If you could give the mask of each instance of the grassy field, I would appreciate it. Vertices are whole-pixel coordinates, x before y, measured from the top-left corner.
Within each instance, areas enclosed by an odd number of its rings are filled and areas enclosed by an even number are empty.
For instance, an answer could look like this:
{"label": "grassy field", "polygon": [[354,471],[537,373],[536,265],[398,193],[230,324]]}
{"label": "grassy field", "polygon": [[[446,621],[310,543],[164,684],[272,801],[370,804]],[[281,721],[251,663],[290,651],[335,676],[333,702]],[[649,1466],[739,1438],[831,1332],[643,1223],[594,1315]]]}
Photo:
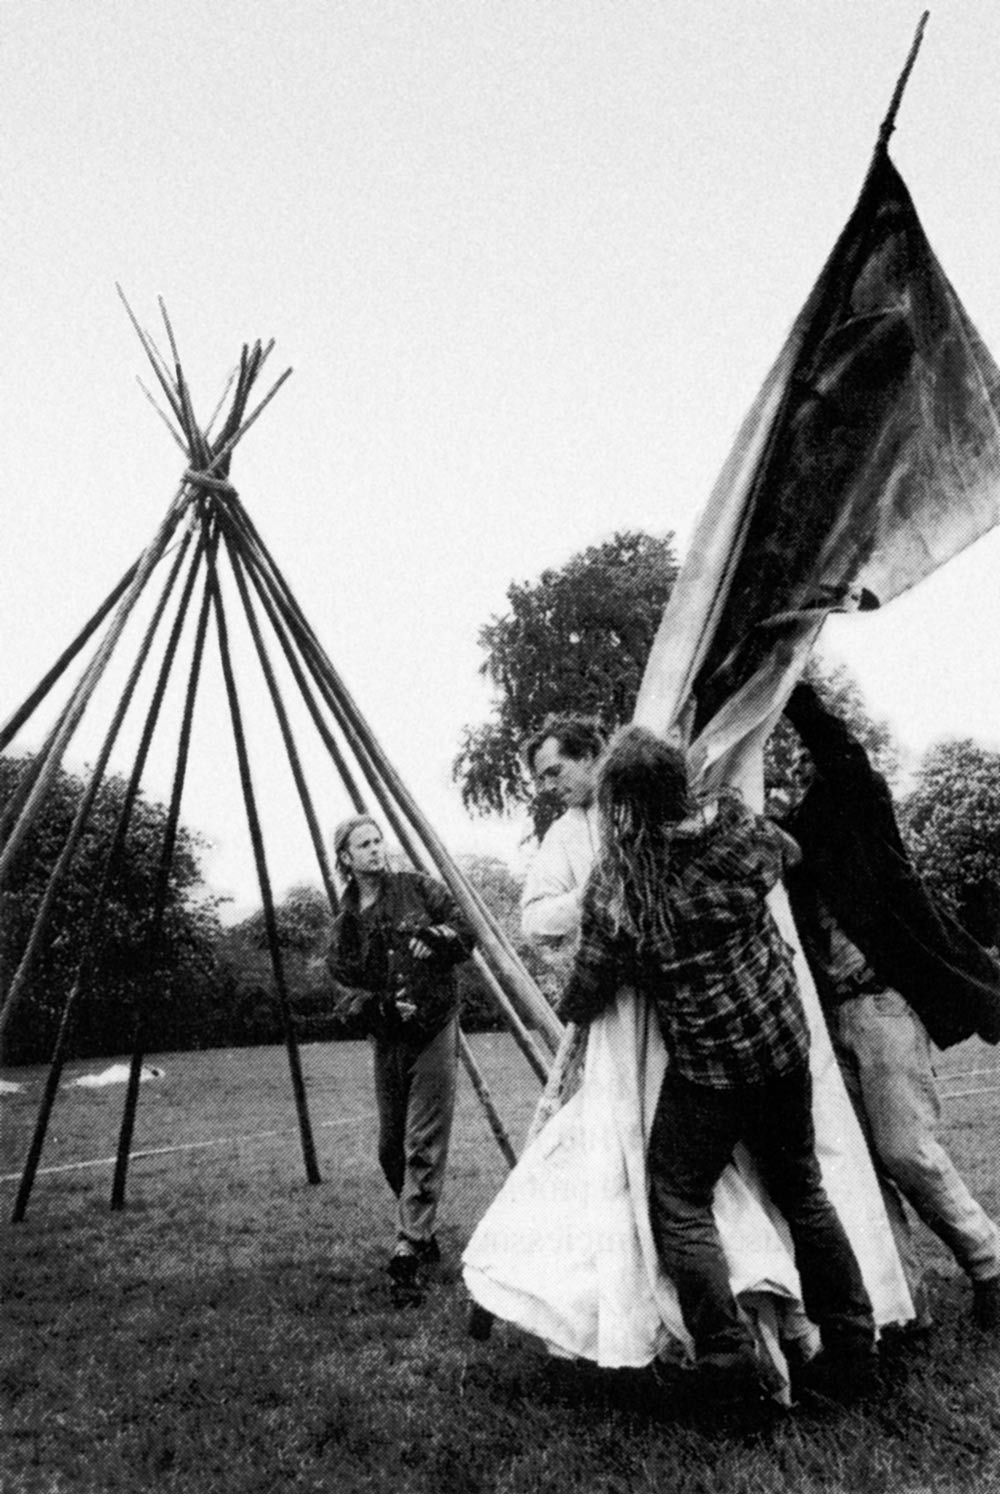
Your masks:
{"label": "grassy field", "polygon": [[[487,1345],[468,1340],[458,1262],[463,1243],[504,1177],[506,1168],[467,1084],[463,1086],[441,1236],[445,1258],[420,1308],[393,1309],[382,1269],[391,1239],[390,1197],[376,1169],[369,1055],[363,1044],[307,1046],[302,1055],[324,1182],[305,1183],[283,1049],[152,1056],[164,1077],[143,1085],[134,1148],[154,1154],[133,1160],[127,1209],[113,1216],[106,1207],[123,1087],[62,1092],[26,1223],[3,1226],[0,1483],[4,1493],[112,1491],[331,1491],[406,1494],[633,1494],[637,1492],[928,1494],[932,1491],[1000,1491],[1000,1347],[968,1326],[968,1289],[937,1242],[925,1235],[939,1326],[929,1344],[888,1356],[885,1393],[869,1408],[783,1416],[765,1424],[716,1421],[705,1408],[670,1409],[649,1375],[602,1373],[550,1360],[537,1346],[500,1327]],[[985,1203],[1000,1211],[996,1148],[1000,1103],[992,1077],[944,1079],[947,1142]],[[511,1134],[520,1141],[538,1088],[522,1058],[505,1037],[484,1035],[473,1042]],[[0,1100],[0,1204],[7,1219],[42,1079],[40,1070],[8,1073],[25,1088]],[[957,1075],[995,1060],[991,1052],[967,1048],[948,1055],[944,1067]]]}

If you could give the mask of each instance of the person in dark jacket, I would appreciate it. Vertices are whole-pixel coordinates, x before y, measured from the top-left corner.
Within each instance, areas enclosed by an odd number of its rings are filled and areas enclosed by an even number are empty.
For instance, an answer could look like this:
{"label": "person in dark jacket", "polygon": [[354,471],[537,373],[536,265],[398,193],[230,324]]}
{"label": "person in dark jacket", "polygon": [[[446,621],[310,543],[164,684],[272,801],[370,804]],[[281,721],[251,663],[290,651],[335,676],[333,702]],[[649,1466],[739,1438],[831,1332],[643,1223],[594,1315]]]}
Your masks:
{"label": "person in dark jacket", "polygon": [[397,1240],[387,1267],[392,1280],[403,1289],[416,1287],[420,1266],[440,1258],[433,1227],[444,1181],[455,1099],[458,1035],[458,999],[454,968],[472,952],[476,937],[447,889],[435,879],[413,871],[389,871],[381,828],[367,816],[354,816],[338,826],[334,835],[335,860],[346,882],[341,910],[333,925],[327,968],[341,993],[340,1011],[359,1017],[373,1041],[375,1090],[379,1119],[378,1155],[382,1170],[398,1201]]}
{"label": "person in dark jacket", "polygon": [[[942,1049],[976,1034],[991,1044],[1000,1040],[1000,965],[967,931],[934,902],[910,860],[898,828],[890,790],[844,722],[825,707],[814,687],[804,682],[797,685],[784,710],[810,756],[813,777],[798,805],[782,822],[802,848],[802,861],[787,879],[791,905],[843,1071],[880,1171],[950,1249],[973,1283],[973,1317],[983,1328],[1000,1328],[1000,1232],[967,1188],[938,1138],[939,1106],[930,1055],[930,1041]],[[926,1315],[918,1270],[898,1199],[889,1188],[886,1202],[919,1309]]]}

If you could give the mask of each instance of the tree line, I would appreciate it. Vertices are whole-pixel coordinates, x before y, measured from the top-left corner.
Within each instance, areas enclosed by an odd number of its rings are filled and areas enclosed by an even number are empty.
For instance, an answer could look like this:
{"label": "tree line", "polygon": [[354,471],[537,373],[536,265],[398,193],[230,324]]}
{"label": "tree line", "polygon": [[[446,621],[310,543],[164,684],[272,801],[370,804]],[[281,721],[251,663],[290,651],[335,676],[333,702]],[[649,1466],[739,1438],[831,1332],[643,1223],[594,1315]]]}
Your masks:
{"label": "tree line", "polygon": [[[465,730],[453,770],[465,802],[472,812],[529,813],[539,833],[551,817],[551,807],[532,796],[518,757],[518,742],[551,711],[583,711],[597,717],[609,731],[629,719],[652,640],[677,573],[673,538],[627,532],[586,550],[531,582],[516,582],[507,590],[508,609],[481,629],[482,671],[495,688],[491,718]],[[162,938],[151,955],[149,921],[166,810],[139,796],[118,877],[103,912],[70,1047],[78,1057],[129,1052],[139,1030],[147,1052],[279,1042],[282,1035],[261,911],[231,927],[223,927],[219,900],[202,882],[200,834],[181,826],[169,883]],[[941,743],[925,755],[907,792],[898,796],[899,818],[919,870],[935,895],[987,946],[1000,941],[1000,753],[967,740]],[[101,788],[89,826],[54,902],[50,938],[41,950],[8,1031],[7,1058],[12,1063],[43,1062],[49,1055],[79,962],[114,825],[127,787],[123,780],[111,777]],[[297,1031],[303,1042],[358,1036],[350,1021],[336,1018],[324,960],[332,920],[329,905],[318,887],[298,886],[276,908],[279,943]],[[85,787],[80,778],[61,769],[42,813],[24,841],[4,891],[0,927],[0,989],[6,989],[21,960],[49,876]],[[856,685],[844,671],[825,674],[810,666],[817,684],[851,725],[891,783],[898,778],[898,751],[886,724],[871,717]],[[535,954],[519,937],[518,881],[495,856],[470,856],[459,861],[535,975],[543,976]],[[460,967],[465,1025],[471,1030],[497,1024],[492,1001],[476,968]],[[781,723],[769,746],[768,776],[779,783],[794,771],[797,743],[790,728]],[[31,759],[0,756],[0,816]]]}
{"label": "tree line", "polygon": [[[79,1058],[128,1054],[139,1041],[145,1053],[280,1043],[284,1035],[261,910],[227,928],[220,916],[223,901],[204,885],[201,868],[202,837],[180,826],[168,888],[162,935],[152,950],[150,921],[167,809],[140,796],[134,808],[117,878],[93,919],[107,855],[127,787],[123,779],[111,778],[102,786],[85,833],[53,900],[47,938],[41,943],[7,1029],[4,1059],[13,1065],[47,1062],[52,1053],[69,993],[83,976],[67,1052]],[[297,1035],[303,1042],[358,1037],[357,1022],[336,1017],[325,962],[332,920],[328,899],[317,886],[294,887],[276,907],[278,942]],[[0,927],[0,981],[5,992],[20,965],[52,871],[86,787],[81,777],[62,769],[20,850],[2,896]],[[467,875],[517,942],[519,886],[507,866],[492,856],[460,857]],[[491,998],[477,968],[466,963],[458,972],[467,1029],[498,1026]],[[33,759],[0,757],[0,817]]]}

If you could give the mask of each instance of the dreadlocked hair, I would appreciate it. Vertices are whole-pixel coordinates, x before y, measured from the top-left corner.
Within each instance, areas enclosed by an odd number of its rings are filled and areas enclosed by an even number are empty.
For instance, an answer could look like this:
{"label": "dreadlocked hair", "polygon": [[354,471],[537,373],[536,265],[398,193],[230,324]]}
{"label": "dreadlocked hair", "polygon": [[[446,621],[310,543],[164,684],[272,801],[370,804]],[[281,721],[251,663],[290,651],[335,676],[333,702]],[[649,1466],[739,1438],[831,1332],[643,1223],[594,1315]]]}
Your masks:
{"label": "dreadlocked hair", "polygon": [[601,826],[601,874],[609,911],[618,928],[635,939],[640,949],[653,947],[664,937],[671,938],[671,924],[663,893],[663,879],[669,861],[671,830],[695,810],[684,753],[640,726],[626,726],[616,733],[606,750],[599,769],[596,794]]}

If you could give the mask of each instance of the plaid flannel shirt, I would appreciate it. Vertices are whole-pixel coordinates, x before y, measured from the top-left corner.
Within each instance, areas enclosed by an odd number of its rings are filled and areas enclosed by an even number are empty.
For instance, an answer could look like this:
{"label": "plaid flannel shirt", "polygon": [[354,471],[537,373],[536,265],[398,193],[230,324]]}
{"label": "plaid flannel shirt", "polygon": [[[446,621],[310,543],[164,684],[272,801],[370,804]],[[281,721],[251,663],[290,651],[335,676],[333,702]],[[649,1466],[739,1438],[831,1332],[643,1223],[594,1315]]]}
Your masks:
{"label": "plaid flannel shirt", "polygon": [[573,1021],[590,1021],[611,1001],[621,984],[635,984],[654,1002],[672,1065],[691,1082],[719,1089],[764,1082],[804,1063],[808,1053],[808,1030],[794,972],[792,949],[784,940],[764,900],[784,868],[785,844],[775,827],[731,796],[721,799],[713,821],[675,830],[660,887],[667,926],[652,946],[640,948],[629,918],[616,916],[615,895],[601,862],[594,870],[584,896],[581,945],[560,1006],[561,1015]]}

